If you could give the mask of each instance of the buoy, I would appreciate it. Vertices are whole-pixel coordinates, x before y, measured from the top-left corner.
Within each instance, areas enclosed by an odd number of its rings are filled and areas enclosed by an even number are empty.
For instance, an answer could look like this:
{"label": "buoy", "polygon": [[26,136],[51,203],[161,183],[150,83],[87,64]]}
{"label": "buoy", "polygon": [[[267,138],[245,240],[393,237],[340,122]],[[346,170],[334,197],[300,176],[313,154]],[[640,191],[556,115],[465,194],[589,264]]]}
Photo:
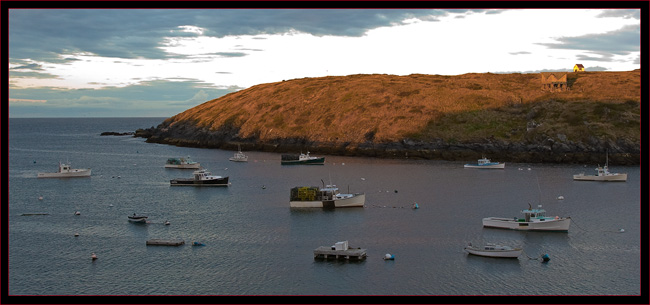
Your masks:
{"label": "buoy", "polygon": [[73,214],[76,215],[80,215],[80,213],[81,212],[77,211]]}
{"label": "buoy", "polygon": [[419,207],[417,203],[416,202],[413,206],[413,209],[418,209]]}
{"label": "buoy", "polygon": [[262,189],[266,189],[266,186],[264,185],[263,184]]}
{"label": "buoy", "polygon": [[79,236],[79,233],[75,233],[74,236],[77,237]]}
{"label": "buoy", "polygon": [[95,253],[91,253],[91,258],[93,261],[97,259],[97,257]]}
{"label": "buoy", "polygon": [[385,255],[383,259],[386,260],[394,260],[395,256],[388,253],[386,254]]}
{"label": "buoy", "polygon": [[543,256],[542,254],[542,258],[543,262],[548,262],[550,260],[550,256],[549,258],[548,254],[544,254]]}
{"label": "buoy", "polygon": [[365,181],[365,178],[362,177],[361,180],[364,181]]}
{"label": "buoy", "polygon": [[169,221],[165,221],[164,225],[165,224],[166,225],[170,225],[170,222]]}
{"label": "buoy", "polygon": [[195,242],[197,241],[193,242],[193,246],[204,246],[204,244],[199,242]]}
{"label": "buoy", "polygon": [[562,196],[558,196],[557,199],[560,200],[564,200],[564,197]]}
{"label": "buoy", "polygon": [[398,191],[396,190],[393,191],[396,193],[398,193]]}
{"label": "buoy", "polygon": [[618,231],[622,233],[623,232],[624,232],[626,231],[622,228]]}
{"label": "buoy", "polygon": [[109,207],[113,207],[113,204],[109,204]]}
{"label": "buoy", "polygon": [[38,198],[39,200],[43,200],[43,196],[39,196]]}

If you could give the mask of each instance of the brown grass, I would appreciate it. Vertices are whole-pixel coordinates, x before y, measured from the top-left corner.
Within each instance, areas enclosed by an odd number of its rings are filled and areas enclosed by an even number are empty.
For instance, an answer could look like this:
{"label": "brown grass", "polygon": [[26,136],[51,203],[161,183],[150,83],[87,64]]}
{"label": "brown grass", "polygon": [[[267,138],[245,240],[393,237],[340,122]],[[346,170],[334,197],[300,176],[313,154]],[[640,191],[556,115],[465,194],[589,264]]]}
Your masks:
{"label": "brown grass", "polygon": [[197,125],[215,130],[225,124],[240,127],[240,137],[248,137],[257,134],[262,141],[280,137],[302,137],[313,141],[348,142],[362,143],[367,140],[367,135],[374,132],[374,141],[398,141],[408,135],[418,133],[438,120],[442,115],[547,101],[552,99],[585,103],[602,102],[622,103],[631,100],[640,102],[640,72],[636,70],[627,72],[592,72],[568,73],[571,91],[553,93],[541,90],[541,74],[468,74],[452,76],[414,74],[406,76],[384,75],[354,75],[339,77],[306,78],[259,85],[212,100],[185,111],[169,119],[174,124],[181,121],[194,121]]}

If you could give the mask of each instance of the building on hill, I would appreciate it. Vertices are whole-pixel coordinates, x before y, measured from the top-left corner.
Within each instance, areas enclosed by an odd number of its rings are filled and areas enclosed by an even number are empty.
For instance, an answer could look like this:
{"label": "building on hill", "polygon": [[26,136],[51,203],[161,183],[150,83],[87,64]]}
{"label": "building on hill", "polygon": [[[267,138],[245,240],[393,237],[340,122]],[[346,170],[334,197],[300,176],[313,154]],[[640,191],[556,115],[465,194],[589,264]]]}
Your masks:
{"label": "building on hill", "polygon": [[564,91],[569,90],[568,83],[567,72],[541,72],[541,76],[542,88],[543,90],[556,91]]}
{"label": "building on hill", "polygon": [[581,64],[576,64],[573,69],[573,72],[584,72],[585,70],[584,66]]}

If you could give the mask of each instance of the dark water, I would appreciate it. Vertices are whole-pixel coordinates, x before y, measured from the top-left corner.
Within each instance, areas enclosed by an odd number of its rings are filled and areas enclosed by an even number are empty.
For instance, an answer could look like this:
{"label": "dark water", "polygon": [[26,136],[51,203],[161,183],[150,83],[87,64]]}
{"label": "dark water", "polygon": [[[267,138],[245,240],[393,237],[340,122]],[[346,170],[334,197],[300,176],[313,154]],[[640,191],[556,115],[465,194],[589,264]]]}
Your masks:
{"label": "dark water", "polygon": [[[592,171],[595,165],[507,164],[505,170],[463,169],[463,162],[396,160],[327,156],[325,166],[280,166],[280,154],[249,152],[249,163],[228,162],[234,152],[144,143],[144,139],[127,136],[100,136],[101,131],[130,131],[159,124],[162,118],[81,119],[11,119],[9,125],[9,295],[540,295],[637,295],[641,293],[640,168],[612,166],[613,171],[628,172],[627,183],[573,182],[572,174]],[[366,208],[327,210],[289,208],[289,188],[300,185],[321,185],[321,179],[337,184],[343,191],[366,192]],[[550,216],[572,216],[573,224],[568,233],[523,232],[482,228],[481,218],[491,216],[514,217],[531,202],[534,206],[541,203]],[[169,187],[169,179],[190,176],[192,170],[164,169],[166,158],[189,156],[215,174],[229,176],[232,186],[220,188]],[[351,247],[367,248],[368,258],[363,262],[314,261],[313,249],[347,239]],[[467,243],[494,242],[523,247],[525,255],[513,260],[468,256],[462,249]],[[58,162],[69,160],[75,168],[92,168],[92,177],[73,179],[36,179],[37,172],[55,172]],[[181,247],[145,246],[145,241],[154,238],[184,239],[187,243]],[[151,223],[144,225],[128,223],[127,214],[146,213]],[[547,264],[535,259],[546,253],[552,258]],[[395,261],[383,261],[385,253],[395,254]],[[49,213],[41,216],[20,216],[24,213]],[[207,244],[203,247],[192,247],[192,240]],[[416,201],[420,209],[409,208]],[[99,259],[91,261],[93,251]]]}

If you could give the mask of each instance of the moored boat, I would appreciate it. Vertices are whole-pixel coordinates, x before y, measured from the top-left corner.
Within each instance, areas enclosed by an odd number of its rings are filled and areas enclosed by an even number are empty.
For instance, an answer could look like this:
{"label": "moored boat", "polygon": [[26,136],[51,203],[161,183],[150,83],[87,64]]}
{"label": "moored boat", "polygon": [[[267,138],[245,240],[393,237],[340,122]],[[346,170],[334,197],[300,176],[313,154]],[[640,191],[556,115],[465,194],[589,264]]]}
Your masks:
{"label": "moored boat", "polygon": [[83,169],[72,169],[70,163],[65,163],[59,162],[58,172],[52,173],[38,173],[37,176],[39,178],[56,178],[79,177],[89,177],[91,174],[91,168]]}
{"label": "moored boat", "polygon": [[229,177],[227,175],[226,177],[214,175],[210,172],[205,169],[201,169],[193,172],[193,178],[179,178],[170,180],[170,185],[173,186],[228,186]]}
{"label": "moored boat", "polygon": [[522,254],[523,250],[520,248],[514,248],[509,246],[493,244],[489,243],[482,246],[475,246],[470,243],[463,249],[471,254],[481,256],[503,258],[517,258]]}
{"label": "moored boat", "polygon": [[561,217],[557,216],[553,217],[548,217],[545,215],[546,211],[542,209],[540,204],[538,209],[532,209],[529,204],[529,209],[523,210],[524,218],[517,218],[519,217],[509,218],[491,217],[483,218],[482,222],[484,227],[532,231],[551,231],[568,232],[571,221],[571,217]]}
{"label": "moored boat", "polygon": [[188,157],[172,158],[168,158],[167,162],[166,160],[165,168],[170,168],[191,169],[199,169],[200,167],[200,163],[191,160],[189,156]]}
{"label": "moored boat", "polygon": [[291,189],[290,203],[290,207],[304,207],[327,208],[358,207],[363,207],[365,203],[365,193],[349,193],[345,194],[341,193],[336,185],[325,185],[321,188],[315,187],[316,186],[306,187],[295,187]]}
{"label": "moored boat", "polygon": [[140,215],[138,215],[134,213],[133,215],[129,215],[127,219],[131,222],[140,223],[146,223],[147,221],[148,216]]}
{"label": "moored boat", "polygon": [[281,162],[282,165],[307,164],[312,165],[323,165],[324,163],[325,157],[316,157],[310,156],[309,151],[305,154],[301,153],[300,155],[282,155]]}
{"label": "moored boat", "polygon": [[595,169],[596,173],[595,175],[586,175],[582,173],[575,175],[573,175],[573,179],[579,181],[614,181],[625,182],[627,179],[627,173],[610,173],[608,166],[608,157],[606,153],[606,162],[603,167],[599,166]]}
{"label": "moored boat", "polygon": [[229,158],[230,161],[239,162],[247,162],[248,160],[248,156],[245,155],[241,150],[240,146],[238,144],[238,152],[235,153],[233,157]]}
{"label": "moored boat", "polygon": [[465,164],[464,167],[467,168],[473,168],[500,169],[504,169],[505,165],[505,163],[497,162],[493,162],[489,159],[485,157],[478,159],[478,163],[474,164]]}

